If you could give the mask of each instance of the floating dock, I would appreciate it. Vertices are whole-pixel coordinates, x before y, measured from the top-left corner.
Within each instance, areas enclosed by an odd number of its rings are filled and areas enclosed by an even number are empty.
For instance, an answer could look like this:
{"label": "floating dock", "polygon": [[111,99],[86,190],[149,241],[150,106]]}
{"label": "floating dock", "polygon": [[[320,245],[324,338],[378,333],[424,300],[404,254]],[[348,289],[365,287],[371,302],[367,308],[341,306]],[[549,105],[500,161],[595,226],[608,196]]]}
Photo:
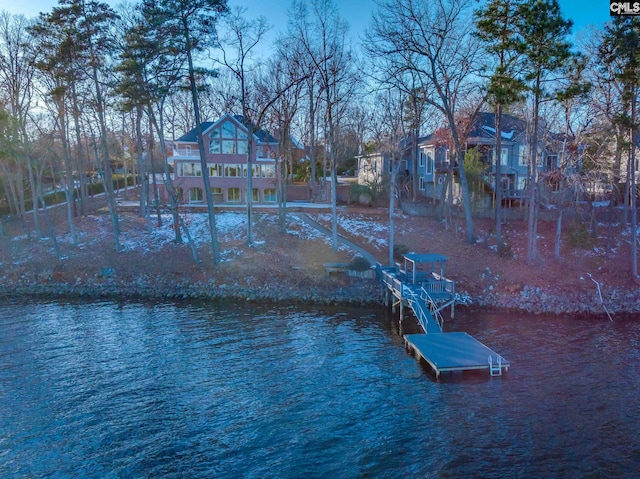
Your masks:
{"label": "floating dock", "polygon": [[501,376],[504,371],[508,371],[510,364],[501,356],[465,332],[444,333],[441,311],[447,307],[451,307],[451,318],[455,313],[455,291],[454,282],[444,276],[444,264],[448,258],[438,254],[404,254],[404,264],[396,264],[396,268],[382,268],[382,281],[385,286],[385,301],[387,306],[391,300],[392,308],[400,307],[400,324],[404,318],[404,309],[407,305],[414,314],[425,334],[410,334],[404,335],[406,349],[429,364],[438,379],[442,372],[448,372],[474,370],[488,370],[491,376]]}
{"label": "floating dock", "polygon": [[488,370],[492,376],[501,375],[502,370],[507,371],[510,365],[506,360],[482,343],[465,332],[451,332],[436,334],[409,334],[404,336],[406,349],[428,363],[434,371],[438,378],[442,372],[448,372],[474,370]]}

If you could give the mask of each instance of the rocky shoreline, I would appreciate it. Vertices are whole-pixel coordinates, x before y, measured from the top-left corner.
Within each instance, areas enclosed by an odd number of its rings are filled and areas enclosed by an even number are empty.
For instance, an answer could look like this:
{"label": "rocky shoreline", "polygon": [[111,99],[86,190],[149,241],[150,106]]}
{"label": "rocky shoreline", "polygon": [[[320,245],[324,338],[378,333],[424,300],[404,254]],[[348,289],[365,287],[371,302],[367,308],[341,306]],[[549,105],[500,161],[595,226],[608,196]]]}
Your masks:
{"label": "rocky shoreline", "polygon": [[[50,278],[28,280],[24,278],[0,285],[0,296],[12,297],[81,298],[163,300],[225,300],[316,305],[383,305],[384,290],[377,280],[355,279],[332,285],[303,285],[295,280],[265,284],[242,285],[238,282],[221,283],[213,278],[206,282],[185,279],[175,280],[142,275],[136,278],[121,279],[96,277],[92,280],[79,280],[74,283],[56,281]],[[526,286],[521,291],[512,293],[487,291],[474,295],[463,293],[458,294],[458,305],[472,309],[491,310],[506,310],[531,314],[538,314],[599,316],[609,314],[628,315],[640,313],[640,291],[623,291],[616,289],[602,292],[602,303],[596,291],[588,295],[580,292],[558,295],[544,288],[534,288]]]}

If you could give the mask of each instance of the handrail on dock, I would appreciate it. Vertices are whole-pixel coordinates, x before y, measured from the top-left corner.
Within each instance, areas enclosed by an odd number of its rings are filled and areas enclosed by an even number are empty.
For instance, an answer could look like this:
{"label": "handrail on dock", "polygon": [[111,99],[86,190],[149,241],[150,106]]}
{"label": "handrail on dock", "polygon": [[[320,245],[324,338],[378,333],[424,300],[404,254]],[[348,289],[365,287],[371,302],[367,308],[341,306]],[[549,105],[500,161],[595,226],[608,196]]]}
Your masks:
{"label": "handrail on dock", "polygon": [[[423,304],[420,297],[415,293],[417,292],[406,286],[404,288],[405,296],[419,323],[425,332],[442,332],[442,323],[441,323],[429,313],[425,307],[426,303]],[[436,331],[428,325],[433,321],[437,324],[439,331]]]}

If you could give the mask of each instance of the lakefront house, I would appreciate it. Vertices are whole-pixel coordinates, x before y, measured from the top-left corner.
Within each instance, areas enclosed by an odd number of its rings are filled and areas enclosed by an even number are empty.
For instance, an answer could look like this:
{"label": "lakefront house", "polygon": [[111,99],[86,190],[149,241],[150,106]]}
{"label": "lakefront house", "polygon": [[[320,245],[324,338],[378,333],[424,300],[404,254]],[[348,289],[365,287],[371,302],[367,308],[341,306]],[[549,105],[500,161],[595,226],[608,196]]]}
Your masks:
{"label": "lakefront house", "polygon": [[[249,129],[244,118],[238,115],[226,114],[214,122],[202,122],[202,128],[208,172],[214,203],[219,204],[247,204],[247,194]],[[192,205],[206,204],[199,149],[197,139],[197,132],[195,128],[173,142],[172,153],[168,160],[173,167],[173,184],[180,203]],[[252,153],[252,198],[254,203],[277,203],[276,174],[276,166],[279,156],[279,143],[270,133],[260,128],[254,135],[254,149]]]}
{"label": "lakefront house", "polygon": [[[399,198],[410,197],[414,174],[418,175],[417,187],[419,196],[436,199],[440,196],[445,177],[451,165],[451,157],[447,129],[442,129],[418,139],[418,151],[417,170],[415,174],[412,159],[413,140],[404,141],[400,148],[401,156],[397,179],[396,194]],[[529,147],[526,122],[512,115],[504,114],[502,121],[500,162],[501,170],[502,198],[506,201],[517,201],[524,199],[528,176],[528,161]],[[477,114],[465,140],[466,151],[476,148],[480,154],[480,159],[487,167],[486,177],[487,199],[494,193],[496,166],[495,154],[496,134],[494,113],[482,112]],[[360,184],[382,181],[382,177],[390,174],[393,166],[388,155],[378,152],[358,157],[358,179]],[[539,172],[552,171],[558,167],[558,154],[540,144],[537,165]]]}

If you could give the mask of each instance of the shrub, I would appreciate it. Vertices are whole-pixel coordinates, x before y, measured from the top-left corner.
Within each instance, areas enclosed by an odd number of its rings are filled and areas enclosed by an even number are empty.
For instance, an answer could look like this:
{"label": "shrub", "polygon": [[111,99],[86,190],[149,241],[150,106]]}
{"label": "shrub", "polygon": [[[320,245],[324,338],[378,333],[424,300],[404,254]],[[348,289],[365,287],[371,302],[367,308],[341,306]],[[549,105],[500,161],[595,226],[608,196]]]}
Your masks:
{"label": "shrub", "polygon": [[410,251],[408,247],[406,245],[402,244],[396,244],[398,245],[394,245],[393,251],[393,255],[396,260],[397,260],[401,259],[403,255],[409,253]]}
{"label": "shrub", "polygon": [[510,244],[506,242],[503,241],[497,245],[497,249],[499,256],[504,258],[513,259],[514,256],[512,248]]}
{"label": "shrub", "polygon": [[587,226],[584,224],[577,221],[569,231],[568,238],[569,244],[573,247],[584,249],[589,248],[592,244],[592,237]]}
{"label": "shrub", "polygon": [[362,257],[355,257],[350,263],[348,267],[348,269],[356,271],[365,271],[371,268],[371,264],[366,258]]}

